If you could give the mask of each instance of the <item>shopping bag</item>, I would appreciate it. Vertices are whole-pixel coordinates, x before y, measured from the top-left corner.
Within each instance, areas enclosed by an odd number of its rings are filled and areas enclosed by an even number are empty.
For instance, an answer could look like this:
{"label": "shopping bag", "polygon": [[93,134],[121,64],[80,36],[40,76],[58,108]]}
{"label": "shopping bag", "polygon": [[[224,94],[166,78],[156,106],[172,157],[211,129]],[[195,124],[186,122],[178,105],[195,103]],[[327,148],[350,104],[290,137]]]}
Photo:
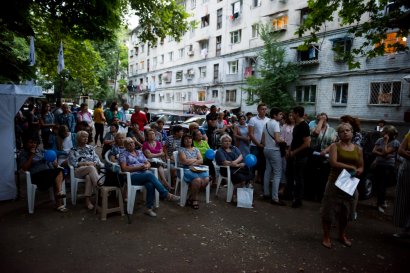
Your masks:
{"label": "shopping bag", "polygon": [[249,188],[238,188],[237,191],[237,207],[248,208],[254,208],[252,207],[253,201],[253,189]]}
{"label": "shopping bag", "polygon": [[352,176],[347,170],[343,169],[341,173],[338,177],[335,184],[336,186],[348,194],[352,196],[353,196],[354,193],[357,187],[360,180],[360,179],[357,178]]}

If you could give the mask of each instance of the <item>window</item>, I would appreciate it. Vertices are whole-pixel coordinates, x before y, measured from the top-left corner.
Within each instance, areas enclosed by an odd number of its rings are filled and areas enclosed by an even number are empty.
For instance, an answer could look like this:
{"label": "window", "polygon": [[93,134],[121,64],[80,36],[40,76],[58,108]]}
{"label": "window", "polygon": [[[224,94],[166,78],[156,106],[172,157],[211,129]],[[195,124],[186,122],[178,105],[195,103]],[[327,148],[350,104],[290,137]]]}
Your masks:
{"label": "window", "polygon": [[146,62],[142,61],[140,63],[140,69],[144,69],[145,65],[145,63]]}
{"label": "window", "polygon": [[237,74],[238,72],[238,60],[234,61],[228,61],[228,74]]}
{"label": "window", "polygon": [[187,52],[188,56],[193,56],[194,54],[193,47],[192,43],[191,45],[188,45],[188,47]]}
{"label": "window", "polygon": [[251,26],[252,30],[252,36],[250,37],[254,38],[257,38],[259,35],[259,25],[257,24],[255,24]]}
{"label": "window", "polygon": [[221,29],[222,27],[222,8],[221,8],[217,10],[217,24],[216,29]]}
{"label": "window", "polygon": [[178,4],[184,7],[185,10],[186,8],[186,1],[184,0],[181,0],[177,1]]}
{"label": "window", "polygon": [[319,63],[318,58],[318,47],[313,45],[310,45],[306,51],[299,51],[298,49],[298,62],[302,64],[315,64]]}
{"label": "window", "polygon": [[159,74],[158,77],[158,84],[161,85],[162,83],[162,74]]}
{"label": "window", "polygon": [[345,105],[347,104],[348,94],[348,85],[347,83],[344,83],[340,84],[334,84],[333,87],[333,97],[332,102],[335,104],[341,104]]}
{"label": "window", "polygon": [[202,0],[202,3],[206,3],[210,1],[208,0]]}
{"label": "window", "polygon": [[238,31],[234,31],[230,32],[231,38],[231,44],[236,44],[241,42],[241,30],[236,30]]}
{"label": "window", "polygon": [[173,42],[174,41],[174,37],[172,36],[168,36],[168,42]]}
{"label": "window", "polygon": [[178,51],[178,55],[179,59],[183,59],[184,58],[185,50],[184,48],[180,48]]}
{"label": "window", "polygon": [[401,81],[396,81],[394,82],[372,82],[370,85],[370,104],[375,105],[399,105],[401,98]]}
{"label": "window", "polygon": [[242,1],[237,1],[231,4],[231,8],[232,14],[230,19],[233,21],[234,20],[238,18],[242,10]]}
{"label": "window", "polygon": [[236,90],[226,90],[226,100],[225,100],[227,103],[232,102],[230,103],[235,103],[236,101]]}
{"label": "window", "polygon": [[150,59],[147,59],[147,72],[151,71],[150,70]]}
{"label": "window", "polygon": [[207,57],[208,53],[208,44],[209,44],[208,40],[204,40],[199,43],[200,47],[200,53],[203,58]]}
{"label": "window", "polygon": [[177,71],[176,74],[176,81],[182,81],[182,79],[183,71]]}
{"label": "window", "polygon": [[193,69],[191,68],[192,69],[188,69],[186,74],[186,78],[189,80],[193,79],[195,73]]}
{"label": "window", "polygon": [[189,31],[191,38],[195,35],[195,23],[196,25],[195,21],[191,21],[189,24]]}
{"label": "window", "polygon": [[141,46],[141,53],[145,53],[144,52],[145,45],[143,43]]}
{"label": "window", "polygon": [[214,64],[213,71],[213,78],[214,80],[218,80],[219,78],[219,64]]}
{"label": "window", "polygon": [[139,47],[135,47],[135,55],[138,56],[139,52]]}
{"label": "window", "polygon": [[176,96],[175,100],[176,102],[180,102],[181,100],[181,92],[176,92],[175,95]]}
{"label": "window", "polygon": [[218,98],[218,90],[212,90],[212,98]]}
{"label": "window", "polygon": [[216,56],[220,56],[221,54],[221,46],[222,36],[217,36],[216,39]]}
{"label": "window", "polygon": [[296,89],[295,99],[297,103],[315,103],[316,99],[316,85],[308,85],[304,86],[297,86]]}
{"label": "window", "polygon": [[164,62],[164,54],[160,55],[160,64],[163,64]]}
{"label": "window", "polygon": [[131,77],[134,73],[134,67],[135,66],[131,65],[129,67],[129,73]]}
{"label": "window", "polygon": [[168,53],[168,57],[169,61],[173,61],[173,52],[172,51]]}
{"label": "window", "polygon": [[196,0],[191,0],[191,9],[194,9],[196,6]]}
{"label": "window", "polygon": [[273,30],[276,31],[282,31],[286,30],[288,22],[288,15],[281,15],[283,16],[279,16],[273,19],[272,22]]}
{"label": "window", "polygon": [[130,50],[130,57],[133,57],[134,53],[134,50]]}
{"label": "window", "polygon": [[309,13],[309,9],[307,8],[303,8],[302,10],[301,8],[300,21],[300,25],[303,25],[305,22],[307,18]]}
{"label": "window", "polygon": [[171,101],[171,94],[170,93],[166,93],[165,96],[165,102],[170,103]]}
{"label": "window", "polygon": [[199,67],[199,74],[200,78],[206,78],[206,66],[202,66],[204,67]]}
{"label": "window", "polygon": [[162,80],[166,83],[171,83],[172,81],[172,71],[165,71],[167,72],[163,73]]}
{"label": "window", "polygon": [[261,0],[252,0],[252,5],[253,7],[257,7],[261,6]]}
{"label": "window", "polygon": [[198,91],[197,96],[198,94],[198,101],[205,101],[205,91]]}
{"label": "window", "polygon": [[[407,38],[397,37],[397,32],[393,32],[391,33],[386,34],[386,38],[382,40],[383,41],[379,44],[375,46],[378,47],[383,47],[385,53],[393,53],[401,51],[404,51],[406,46],[407,46]],[[396,48],[394,47],[392,46],[396,46]]]}
{"label": "window", "polygon": [[334,61],[341,62],[347,61],[346,60],[345,53],[347,53],[351,51],[353,39],[346,37],[342,37],[344,38],[338,38],[333,40],[333,45],[332,49],[334,52]]}
{"label": "window", "polygon": [[154,104],[155,100],[155,94],[151,94],[151,102],[153,102]]}
{"label": "window", "polygon": [[202,17],[201,20],[201,28],[204,28],[209,26],[209,21],[210,19],[209,14],[207,15]]}
{"label": "window", "polygon": [[157,57],[153,57],[153,69],[155,69],[157,65]]}

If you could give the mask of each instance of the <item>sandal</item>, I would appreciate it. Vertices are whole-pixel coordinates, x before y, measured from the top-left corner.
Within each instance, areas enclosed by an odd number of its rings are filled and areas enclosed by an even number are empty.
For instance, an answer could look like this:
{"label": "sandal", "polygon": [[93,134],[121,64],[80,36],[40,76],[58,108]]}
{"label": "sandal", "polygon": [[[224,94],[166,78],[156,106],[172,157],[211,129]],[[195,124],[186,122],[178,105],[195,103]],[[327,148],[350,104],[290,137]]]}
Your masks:
{"label": "sandal", "polygon": [[198,200],[192,200],[191,203],[191,207],[196,210],[199,209],[199,205]]}
{"label": "sandal", "polygon": [[70,210],[63,205],[60,206],[55,209],[59,212],[64,213],[65,213],[69,211]]}
{"label": "sandal", "polygon": [[56,197],[59,199],[67,198],[66,197],[66,193],[62,192],[64,191],[59,191],[61,192],[57,193]]}

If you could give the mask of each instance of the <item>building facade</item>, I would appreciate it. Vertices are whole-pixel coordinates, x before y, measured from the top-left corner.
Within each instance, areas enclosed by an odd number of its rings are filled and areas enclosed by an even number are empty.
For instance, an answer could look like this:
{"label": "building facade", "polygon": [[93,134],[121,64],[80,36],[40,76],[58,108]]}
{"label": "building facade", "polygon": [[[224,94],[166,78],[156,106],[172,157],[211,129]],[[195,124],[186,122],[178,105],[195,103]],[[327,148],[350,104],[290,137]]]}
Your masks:
{"label": "building facade", "polygon": [[[242,90],[246,83],[246,77],[257,73],[258,53],[264,45],[258,34],[258,25],[269,23],[279,35],[279,40],[285,49],[287,61],[300,63],[302,70],[301,79],[289,88],[296,100],[305,106],[309,114],[324,112],[335,118],[345,114],[357,116],[362,120],[374,121],[380,119],[398,123],[403,122],[406,111],[410,113],[409,84],[404,78],[410,74],[410,57],[408,52],[386,52],[386,55],[370,59],[360,58],[361,67],[350,71],[347,65],[334,49],[349,50],[364,41],[348,34],[349,27],[342,27],[337,19],[327,24],[317,44],[311,44],[308,51],[298,51],[297,47],[304,42],[305,37],[298,37],[295,33],[308,14],[307,1],[291,0],[188,0],[180,2],[191,15],[190,20],[196,22],[196,27],[187,32],[179,42],[169,38],[159,42],[154,48],[137,40],[138,27],[129,33],[129,94],[131,103],[149,107],[153,111],[157,110],[185,112],[191,104],[216,104],[222,109],[239,109],[244,112],[256,112],[256,106],[246,105],[247,92]],[[393,30],[383,43],[393,43],[397,40]],[[400,43],[407,44],[407,39],[402,39]]]}

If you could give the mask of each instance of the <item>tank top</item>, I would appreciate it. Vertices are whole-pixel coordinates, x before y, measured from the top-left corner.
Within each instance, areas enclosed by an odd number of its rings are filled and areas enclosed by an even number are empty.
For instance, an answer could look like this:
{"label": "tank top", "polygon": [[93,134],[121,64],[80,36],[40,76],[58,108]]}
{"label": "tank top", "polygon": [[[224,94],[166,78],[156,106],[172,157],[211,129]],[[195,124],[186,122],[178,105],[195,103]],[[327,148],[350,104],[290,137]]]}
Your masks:
{"label": "tank top", "polygon": [[[341,148],[340,142],[336,144],[337,148],[337,161],[343,163],[351,165],[358,167],[360,162],[360,153],[359,148],[356,144],[353,151],[347,151]],[[331,168],[328,181],[332,183],[336,183],[335,182],[342,171],[342,169],[340,168],[331,167]]]}

